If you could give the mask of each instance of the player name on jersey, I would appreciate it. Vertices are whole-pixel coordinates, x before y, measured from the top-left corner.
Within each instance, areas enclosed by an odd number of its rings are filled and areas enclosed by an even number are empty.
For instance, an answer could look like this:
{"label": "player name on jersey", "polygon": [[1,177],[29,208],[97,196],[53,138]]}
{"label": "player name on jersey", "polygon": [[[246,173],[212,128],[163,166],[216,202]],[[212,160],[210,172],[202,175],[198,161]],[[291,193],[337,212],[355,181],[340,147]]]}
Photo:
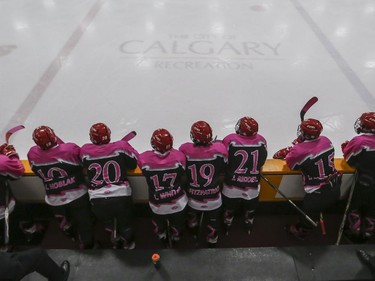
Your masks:
{"label": "player name on jersey", "polygon": [[76,183],[76,181],[75,177],[71,177],[65,180],[61,180],[57,182],[51,183],[46,183],[46,188],[49,190],[57,189],[62,187],[69,186]]}
{"label": "player name on jersey", "polygon": [[244,176],[238,175],[240,176],[234,175],[233,176],[231,180],[232,180],[232,181],[249,183],[256,183],[258,182],[258,178],[255,176]]}

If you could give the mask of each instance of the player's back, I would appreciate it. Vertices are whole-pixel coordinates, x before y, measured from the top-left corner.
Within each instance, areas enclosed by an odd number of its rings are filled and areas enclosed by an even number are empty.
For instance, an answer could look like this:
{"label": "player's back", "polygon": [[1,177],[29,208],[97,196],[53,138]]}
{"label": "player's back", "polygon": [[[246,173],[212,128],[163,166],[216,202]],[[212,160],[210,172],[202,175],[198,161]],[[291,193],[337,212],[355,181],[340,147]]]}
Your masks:
{"label": "player's back", "polygon": [[226,149],[222,142],[214,142],[209,145],[205,146],[200,145],[196,145],[192,143],[186,143],[180,146],[179,150],[185,154],[186,158],[186,163],[189,186],[205,188],[216,187],[218,184],[220,174],[224,172],[225,166],[227,159],[228,154]]}
{"label": "player's back", "polygon": [[43,180],[46,193],[45,199],[48,204],[54,206],[63,205],[73,201],[87,193],[87,189],[82,169],[82,165],[79,156],[80,147],[73,143],[62,143],[45,150],[37,146],[32,147],[28,153],[28,157],[31,168],[34,172],[37,175]]}
{"label": "player's back", "polygon": [[231,185],[245,188],[246,187],[257,187],[260,176],[260,171],[266,160],[267,156],[267,143],[263,136],[257,134],[254,136],[244,136],[237,134],[231,134],[223,139],[223,144],[227,147],[228,153],[228,165],[227,165],[225,181],[228,185]]}
{"label": "player's back", "polygon": [[215,142],[206,146],[202,146],[191,143],[186,143],[180,146],[179,150],[185,154],[186,158],[186,170],[188,186],[187,190],[187,194],[189,198],[189,205],[194,208],[200,210],[212,210],[221,206],[221,195],[219,183],[220,183],[220,176],[224,171],[227,160],[227,151],[222,142]]}
{"label": "player's back", "polygon": [[360,134],[362,135],[355,136],[346,146],[344,150],[344,157],[348,164],[355,167],[362,172],[366,171],[371,174],[373,173],[375,166],[375,134]]}
{"label": "player's back", "polygon": [[165,214],[177,212],[183,210],[187,202],[187,198],[182,186],[182,179],[185,167],[185,157],[183,153],[174,149],[172,149],[167,152],[162,154],[154,151],[147,151],[139,155],[138,162],[143,174],[144,175],[148,185],[149,197],[149,201],[152,211],[158,214]]}
{"label": "player's back", "polygon": [[144,175],[150,189],[150,192],[159,192],[163,190],[167,189],[171,190],[182,185],[182,178],[184,171],[186,162],[185,157],[183,153],[175,149],[171,149],[171,150],[163,154],[153,151],[147,151],[139,155],[138,162],[143,174]]}
{"label": "player's back", "polygon": [[31,147],[27,155],[31,166],[59,165],[57,164],[62,163],[70,164],[74,166],[81,166],[81,162],[79,158],[79,154],[80,150],[79,146],[74,143],[62,143],[48,149],[43,149],[36,145]]}
{"label": "player's back", "polygon": [[318,139],[307,141],[294,145],[286,157],[286,162],[291,169],[300,169],[304,177],[304,184],[306,192],[311,192],[323,185],[332,174],[336,172],[334,164],[334,147],[330,140],[324,136],[320,136]]}
{"label": "player's back", "polygon": [[137,165],[137,153],[126,141],[118,141],[116,142],[100,145],[90,144],[92,143],[86,144],[81,147],[80,155],[83,165],[87,170],[87,175],[90,182],[90,188],[89,192],[91,198],[100,197],[127,196],[131,196],[131,191],[127,177],[127,169],[134,169]]}

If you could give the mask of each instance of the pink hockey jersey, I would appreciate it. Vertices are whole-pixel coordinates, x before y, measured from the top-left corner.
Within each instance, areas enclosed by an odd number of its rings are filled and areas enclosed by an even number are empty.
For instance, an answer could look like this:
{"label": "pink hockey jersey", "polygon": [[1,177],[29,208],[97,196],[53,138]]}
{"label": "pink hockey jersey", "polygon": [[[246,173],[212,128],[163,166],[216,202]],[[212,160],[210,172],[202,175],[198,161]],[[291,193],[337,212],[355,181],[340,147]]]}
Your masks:
{"label": "pink hockey jersey", "polygon": [[227,135],[223,140],[223,143],[226,147],[228,151],[228,161],[222,193],[229,198],[241,198],[247,200],[253,199],[259,196],[260,186],[260,171],[267,158],[267,143],[264,137],[259,134],[252,136],[244,136],[235,133]]}
{"label": "pink hockey jersey", "polygon": [[321,136],[317,139],[313,140],[307,140],[301,143],[295,144],[285,158],[287,164],[290,169],[302,171],[302,177],[304,188],[307,193],[311,193],[318,189],[322,186],[326,184],[331,175],[337,172],[334,165],[334,148],[330,140],[326,136]]}
{"label": "pink hockey jersey", "polygon": [[175,149],[172,149],[163,154],[153,151],[147,151],[140,154],[138,161],[138,166],[140,167],[148,185],[149,204],[152,211],[157,214],[169,214],[179,212],[183,210],[186,207],[188,199],[182,185],[182,178],[184,174],[186,161],[185,156],[183,153]]}
{"label": "pink hockey jersey", "polygon": [[8,196],[8,203],[9,213],[13,212],[15,205],[15,200],[10,189],[8,181],[14,179],[19,179],[24,173],[24,168],[20,160],[15,156],[8,157],[4,155],[0,154],[0,219],[4,219],[6,200],[6,196]]}
{"label": "pink hockey jersey", "polygon": [[89,193],[90,199],[97,198],[115,197],[122,196],[131,196],[132,192],[127,176],[127,169],[135,169],[137,166],[138,153],[128,142],[120,140],[115,142],[101,145],[97,145],[89,143],[82,146],[80,152],[80,157],[83,163],[83,165],[87,170],[87,175],[90,183],[89,188]]}
{"label": "pink hockey jersey", "polygon": [[82,164],[79,157],[80,147],[73,143],[61,143],[45,151],[38,146],[33,146],[29,151],[27,155],[31,168],[35,174],[41,178],[44,184],[46,193],[45,198],[46,203],[52,206],[58,206],[67,204],[79,198],[88,192],[84,177]]}
{"label": "pink hockey jersey", "polygon": [[188,185],[187,190],[187,194],[189,199],[188,204],[191,207],[197,210],[213,210],[219,208],[222,204],[221,192],[219,184],[221,174],[224,172],[227,161],[228,153],[223,143],[218,141],[206,146],[199,146],[189,142],[181,145],[179,150],[185,154],[186,158],[186,169]]}

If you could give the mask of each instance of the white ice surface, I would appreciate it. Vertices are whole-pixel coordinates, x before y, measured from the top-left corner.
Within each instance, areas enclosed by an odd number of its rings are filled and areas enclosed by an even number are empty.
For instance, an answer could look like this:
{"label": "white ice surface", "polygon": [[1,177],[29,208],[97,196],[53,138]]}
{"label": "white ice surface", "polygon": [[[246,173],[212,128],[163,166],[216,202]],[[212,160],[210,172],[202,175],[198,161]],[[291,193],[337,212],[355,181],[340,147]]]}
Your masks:
{"label": "white ice surface", "polygon": [[176,149],[181,143],[189,141],[190,124],[198,120],[207,120],[211,125],[219,140],[233,131],[236,120],[245,115],[254,117],[259,123],[261,134],[268,140],[269,158],[280,148],[290,144],[295,137],[301,107],[311,96],[317,96],[320,100],[305,116],[321,119],[324,126],[323,134],[331,138],[335,146],[337,159],[342,157],[340,143],[354,136],[353,124],[363,111],[375,111],[375,2],[371,0],[267,0],[263,1],[199,0],[134,0],[122,1],[88,0],[83,1],[67,0],[62,1],[46,0],[0,0],[0,90],[2,98],[0,104],[0,126],[3,135],[12,126],[23,124],[27,127],[11,138],[23,160],[32,144],[31,134],[34,128],[43,124],[51,126],[63,140],[75,142],[80,145],[89,142],[88,131],[94,122],[105,122],[112,130],[112,140],[118,139],[134,129],[139,134],[131,143],[140,152],[150,149],[149,140],[153,130],[164,126],[174,135]]}

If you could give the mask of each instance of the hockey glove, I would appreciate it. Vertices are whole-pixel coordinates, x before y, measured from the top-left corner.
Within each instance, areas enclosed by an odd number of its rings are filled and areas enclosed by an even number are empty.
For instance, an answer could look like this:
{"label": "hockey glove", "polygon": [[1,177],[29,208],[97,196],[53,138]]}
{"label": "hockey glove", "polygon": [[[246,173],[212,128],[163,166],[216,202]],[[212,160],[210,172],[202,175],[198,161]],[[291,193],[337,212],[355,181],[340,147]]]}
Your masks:
{"label": "hockey glove", "polygon": [[290,151],[290,148],[292,147],[288,147],[281,149],[274,154],[273,157],[275,159],[285,159],[285,158]]}
{"label": "hockey glove", "polygon": [[17,156],[15,157],[19,158],[18,154],[15,149],[13,145],[8,145],[2,150],[2,154],[7,156],[8,157]]}

